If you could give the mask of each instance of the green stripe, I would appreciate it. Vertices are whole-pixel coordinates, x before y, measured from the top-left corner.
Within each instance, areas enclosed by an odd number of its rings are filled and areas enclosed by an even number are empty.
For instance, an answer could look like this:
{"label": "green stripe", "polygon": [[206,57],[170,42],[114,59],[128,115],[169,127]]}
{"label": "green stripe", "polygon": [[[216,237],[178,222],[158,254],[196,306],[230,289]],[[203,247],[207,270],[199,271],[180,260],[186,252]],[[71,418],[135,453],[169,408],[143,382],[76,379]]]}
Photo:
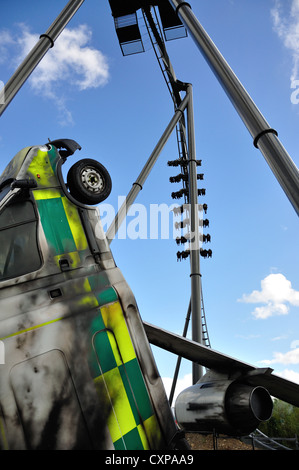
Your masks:
{"label": "green stripe", "polygon": [[123,381],[130,404],[137,424],[140,424],[139,413],[143,422],[153,414],[153,410],[151,404],[148,394],[140,368],[139,364],[136,358],[120,366],[119,368]]}
{"label": "green stripe", "polygon": [[58,157],[56,148],[53,145],[49,152],[48,153],[49,160],[54,173],[56,172],[56,168],[57,158]]}
{"label": "green stripe", "polygon": [[121,438],[113,443],[115,450],[126,450],[126,448],[124,442],[122,438]]}
{"label": "green stripe", "polygon": [[137,427],[128,432],[124,436],[114,443],[115,450],[144,450],[144,448],[138,431]]}
{"label": "green stripe", "polygon": [[94,335],[93,340],[93,345],[102,374],[116,367],[117,366],[110,343],[108,336],[107,331],[99,331]]}
{"label": "green stripe", "polygon": [[117,301],[118,299],[117,295],[114,289],[111,286],[111,288],[101,292],[95,292],[95,295],[98,301],[100,306],[106,305],[106,304]]}
{"label": "green stripe", "polygon": [[[111,286],[111,284],[106,273],[103,270],[103,272],[89,276],[88,278],[91,288],[93,292],[102,291],[103,291],[104,288],[109,290],[113,298],[113,300],[109,300],[109,302],[113,301],[115,296],[115,299],[117,299],[117,295],[116,295],[114,290]],[[113,289],[114,293],[113,295],[112,291]]]}
{"label": "green stripe", "polygon": [[46,238],[48,242],[54,249],[56,255],[77,251],[77,250],[65,212],[61,199],[62,198],[51,198],[53,199],[36,200]]}
{"label": "green stripe", "polygon": [[140,415],[140,411],[138,414],[138,409],[136,405],[136,401],[134,400],[135,392],[135,385],[134,388],[134,394],[132,391],[132,382],[130,385],[130,380],[128,380],[128,376],[126,373],[126,369],[127,363],[124,367],[124,365],[119,366],[119,369],[121,376],[126,392],[130,405],[136,424],[137,425],[141,424]]}
{"label": "green stripe", "polygon": [[[98,314],[93,320],[90,327],[90,340],[92,344],[92,348],[90,352],[89,359],[89,365],[91,374],[93,379],[97,377],[102,374],[99,364],[99,355],[103,354],[103,346],[104,348],[104,356],[106,353],[105,348],[109,347],[108,353],[110,349],[110,354],[112,354],[111,347],[107,337],[106,345],[103,339],[102,343],[99,341],[100,337],[97,337],[98,332],[105,329],[105,325],[99,311]],[[94,338],[97,338],[95,342],[94,343]]]}

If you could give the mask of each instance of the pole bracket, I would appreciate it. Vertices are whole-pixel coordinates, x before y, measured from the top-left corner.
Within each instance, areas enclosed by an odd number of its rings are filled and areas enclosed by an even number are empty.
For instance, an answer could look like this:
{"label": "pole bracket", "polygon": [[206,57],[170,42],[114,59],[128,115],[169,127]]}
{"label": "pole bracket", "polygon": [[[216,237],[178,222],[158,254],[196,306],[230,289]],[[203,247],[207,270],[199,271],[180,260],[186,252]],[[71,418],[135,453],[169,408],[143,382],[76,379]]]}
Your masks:
{"label": "pole bracket", "polygon": [[253,142],[255,147],[258,148],[258,146],[257,144],[259,139],[263,136],[268,133],[272,133],[277,136],[278,136],[278,132],[275,129],[269,128],[262,131],[255,137],[254,142]]}
{"label": "pole bracket", "polygon": [[191,10],[192,8],[190,4],[186,2],[183,2],[181,3],[177,6],[175,11],[178,16],[179,9],[183,6],[188,6]]}
{"label": "pole bracket", "polygon": [[139,182],[135,182],[131,185],[133,186],[136,185],[140,187],[140,190],[144,189],[143,188],[143,187]]}
{"label": "pole bracket", "polygon": [[49,39],[49,40],[51,44],[50,48],[54,47],[54,42],[52,38],[47,34],[41,34],[39,39],[45,38]]}

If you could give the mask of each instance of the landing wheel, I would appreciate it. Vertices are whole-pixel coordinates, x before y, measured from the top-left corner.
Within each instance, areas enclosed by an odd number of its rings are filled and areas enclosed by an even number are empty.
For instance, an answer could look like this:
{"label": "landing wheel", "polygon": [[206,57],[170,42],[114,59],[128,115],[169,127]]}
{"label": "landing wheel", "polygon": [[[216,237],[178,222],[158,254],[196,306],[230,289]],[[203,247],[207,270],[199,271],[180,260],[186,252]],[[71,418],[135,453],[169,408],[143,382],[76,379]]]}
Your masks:
{"label": "landing wheel", "polygon": [[93,205],[98,204],[108,197],[112,188],[112,184],[110,176],[106,168],[101,164],[95,160],[91,159],[83,159],[74,164],[70,169],[67,176],[67,184],[71,195],[80,203]]}

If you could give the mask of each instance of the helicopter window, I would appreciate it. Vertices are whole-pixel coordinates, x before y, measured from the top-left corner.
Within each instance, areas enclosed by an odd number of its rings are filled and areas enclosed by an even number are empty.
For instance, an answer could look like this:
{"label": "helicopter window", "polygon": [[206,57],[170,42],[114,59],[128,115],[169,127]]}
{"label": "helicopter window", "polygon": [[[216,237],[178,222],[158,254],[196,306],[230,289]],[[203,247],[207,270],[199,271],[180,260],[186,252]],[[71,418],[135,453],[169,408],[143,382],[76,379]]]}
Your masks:
{"label": "helicopter window", "polygon": [[37,244],[37,221],[33,206],[29,201],[22,202],[13,204],[5,208],[0,217],[0,280],[17,277],[27,273],[32,272],[40,268],[41,262]]}

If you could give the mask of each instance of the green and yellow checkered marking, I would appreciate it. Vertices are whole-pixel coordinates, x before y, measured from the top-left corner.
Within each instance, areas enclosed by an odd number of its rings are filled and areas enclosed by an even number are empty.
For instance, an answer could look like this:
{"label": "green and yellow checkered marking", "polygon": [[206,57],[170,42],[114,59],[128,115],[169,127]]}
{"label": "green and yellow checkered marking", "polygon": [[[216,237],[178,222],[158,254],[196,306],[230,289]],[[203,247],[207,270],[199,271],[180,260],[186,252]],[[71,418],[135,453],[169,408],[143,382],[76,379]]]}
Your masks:
{"label": "green and yellow checkered marking", "polygon": [[27,172],[38,182],[38,189],[33,191],[45,235],[49,245],[53,249],[55,263],[59,266],[59,260],[62,256],[67,254],[73,269],[80,266],[88,250],[88,243],[86,237],[77,208],[72,204],[59,187],[56,175],[57,152],[53,147],[49,152],[42,150],[38,150],[36,155],[29,166]]}
{"label": "green and yellow checkered marking", "polygon": [[160,438],[160,431],[134,349],[126,324],[121,306],[119,302],[101,307],[101,315],[94,320],[91,331],[93,351],[91,363],[91,368],[96,386],[100,394],[105,390],[111,411],[108,420],[108,426],[115,449],[128,449],[132,450],[157,448]]}
{"label": "green and yellow checkered marking", "polygon": [[81,257],[85,255],[88,249],[88,245],[84,230],[77,210],[68,199],[56,190],[35,190],[34,193],[43,228],[47,241],[53,252],[55,261],[58,263],[61,256],[67,254],[72,262],[72,267],[74,268],[80,265],[82,260]]}
{"label": "green and yellow checkered marking", "polygon": [[[160,447],[161,433],[150,399],[122,310],[117,295],[103,272],[96,275],[87,277],[83,280],[82,289],[87,294],[78,300],[88,309],[93,308],[100,308],[98,313],[91,325],[91,335],[90,370],[101,399],[108,404],[107,424],[115,449],[154,449]],[[46,239],[52,250],[54,259],[58,266],[60,257],[67,255],[71,262],[73,268],[79,267],[89,251],[84,229],[76,207],[71,203],[58,186],[55,171],[57,155],[53,149],[49,152],[39,151],[30,166],[29,171],[38,182],[38,189],[33,191]],[[38,325],[34,328],[38,328],[45,325]]]}

